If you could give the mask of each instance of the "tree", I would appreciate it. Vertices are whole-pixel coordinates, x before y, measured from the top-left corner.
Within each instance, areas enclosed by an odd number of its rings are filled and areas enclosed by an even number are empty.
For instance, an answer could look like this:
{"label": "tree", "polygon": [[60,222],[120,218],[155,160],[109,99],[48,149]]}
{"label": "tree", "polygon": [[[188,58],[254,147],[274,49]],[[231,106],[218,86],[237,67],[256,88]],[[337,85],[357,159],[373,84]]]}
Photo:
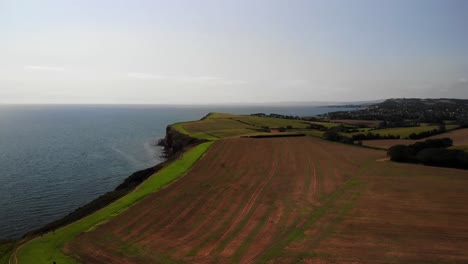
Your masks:
{"label": "tree", "polygon": [[325,139],[332,141],[338,141],[340,137],[338,133],[334,131],[330,130],[328,132],[327,130],[324,134]]}
{"label": "tree", "polygon": [[413,149],[411,147],[404,145],[397,145],[390,147],[387,153],[387,154],[390,158],[392,161],[403,162],[414,162],[415,160]]}

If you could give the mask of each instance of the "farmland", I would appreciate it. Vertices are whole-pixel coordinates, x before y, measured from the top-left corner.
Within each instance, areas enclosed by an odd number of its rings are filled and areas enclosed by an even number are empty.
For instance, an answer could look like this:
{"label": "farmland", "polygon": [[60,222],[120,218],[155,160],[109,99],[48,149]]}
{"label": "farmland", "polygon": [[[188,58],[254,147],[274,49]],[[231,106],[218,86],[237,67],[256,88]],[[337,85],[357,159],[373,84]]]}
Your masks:
{"label": "farmland", "polygon": [[18,248],[16,254],[10,258],[10,263],[51,263],[56,260],[59,263],[76,263],[76,261],[69,256],[63,254],[62,250],[64,243],[70,240],[79,233],[91,230],[97,225],[107,221],[119,214],[146,196],[160,189],[183,175],[201,156],[210,147],[212,143],[208,142],[199,145],[191,149],[180,158],[170,164],[162,170],[148,179],[143,183],[133,192],[132,192],[108,206],[78,221],[59,229],[28,241],[21,241],[25,243]]}
{"label": "farmland", "polygon": [[[338,262],[423,263],[464,263],[468,261],[468,254],[461,249],[468,247],[468,228],[459,220],[468,218],[468,208],[463,204],[468,198],[468,171],[428,167],[414,164],[401,164],[385,161],[386,151],[336,143],[319,139],[323,132],[309,127],[313,122],[299,120],[214,113],[199,121],[178,123],[171,126],[181,133],[210,141],[193,148],[144,182],[133,192],[101,210],[67,226],[29,241],[15,250],[11,258],[12,263],[135,263],[279,263],[334,263]],[[452,137],[459,146],[467,146],[467,129],[460,129],[434,137]],[[241,138],[247,135],[268,135],[272,138]],[[273,137],[279,135],[292,135],[296,133],[314,136],[290,137]],[[335,124],[314,122],[330,128]],[[280,128],[288,127],[286,132],[278,132]]]}
{"label": "farmland", "polygon": [[112,220],[76,237],[65,245],[65,252],[85,263],[106,263],[118,261],[122,263],[171,263],[186,262],[207,263],[248,262],[293,263],[378,262],[383,263],[406,262],[417,263],[438,262],[467,262],[468,254],[462,249],[468,247],[468,227],[459,220],[468,218],[468,209],[464,204],[468,196],[468,171],[375,161],[385,157],[385,152],[333,143],[310,137],[292,138],[247,139],[239,138],[217,141],[186,176],[166,188],[154,193]]}
{"label": "farmland", "polygon": [[420,140],[411,140],[407,139],[389,140],[386,139],[382,140],[366,140],[362,141],[364,145],[378,148],[387,149],[395,145],[407,145],[412,144],[418,141],[423,141],[428,139],[445,138],[452,138],[454,146],[464,146],[468,145],[468,128],[460,129],[433,136]]}
{"label": "farmland", "polygon": [[335,123],[339,123],[351,125],[356,126],[361,126],[374,128],[378,127],[381,122],[382,121],[374,120],[360,120],[346,119],[340,120],[336,119],[338,120],[332,120],[331,122]]}
{"label": "farmland", "polygon": [[[387,135],[392,135],[399,136],[402,138],[407,138],[413,133],[417,134],[419,133],[433,130],[438,129],[438,126],[430,125],[420,125],[422,126],[414,127],[406,127],[388,128],[371,130],[370,132],[374,134]],[[447,125],[446,128],[448,130],[452,130],[459,127],[456,125]],[[357,132],[355,133],[351,133],[351,135],[355,134],[359,134],[361,132]]]}
{"label": "farmland", "polygon": [[[468,248],[468,226],[460,219],[468,219],[468,209],[464,201],[468,198],[466,191],[468,184],[468,173],[465,171],[386,162],[381,162],[363,174],[362,180],[367,183],[356,205],[348,211],[332,229],[331,235],[321,241],[315,249],[317,255],[329,260],[344,260],[369,263],[466,263],[468,259],[466,248]],[[305,263],[312,263],[316,257],[306,258]],[[305,241],[296,247],[301,248]]]}
{"label": "farmland", "polygon": [[[382,136],[398,136],[401,138],[408,138],[412,133],[417,134],[430,131],[437,130],[440,126],[426,123],[422,123],[418,126],[409,127],[375,128],[381,121],[371,120],[333,120],[333,122],[311,121],[247,115],[237,115],[222,113],[211,113],[203,119],[198,121],[179,123],[171,125],[182,133],[198,139],[215,140],[242,136],[263,135],[271,132],[270,129],[276,130],[280,128],[285,132],[305,134],[308,135],[322,137],[324,130],[332,129],[340,125],[357,132],[340,132],[341,136],[349,137],[360,134],[367,134],[368,132]],[[446,124],[447,131],[453,130],[459,127],[457,124]],[[368,128],[358,128],[359,124],[369,126]]]}
{"label": "farmland", "polygon": [[302,133],[307,132],[310,134],[321,135],[318,130],[310,129],[308,128],[313,124],[329,128],[330,127],[337,126],[339,124],[324,122],[314,122],[299,120],[265,117],[241,115],[235,115],[223,113],[211,113],[205,118],[198,121],[180,123],[172,125],[180,132],[196,138],[208,140],[217,140],[225,138],[256,135],[265,135],[270,133],[269,129],[288,128],[290,133]]}
{"label": "farmland", "polygon": [[[85,262],[95,262],[101,259],[110,259],[125,258],[134,262],[155,262],[177,259],[196,262],[213,262],[231,259],[235,261],[246,261],[253,259],[269,258],[266,253],[274,241],[285,239],[297,232],[296,226],[308,224],[306,219],[325,209],[342,195],[355,188],[359,181],[355,177],[362,168],[359,164],[382,157],[382,152],[341,145],[312,138],[296,138],[258,139],[230,139],[216,142],[205,156],[185,177],[169,187],[154,194],[110,222],[98,227],[94,231],[80,235],[73,241],[67,245],[67,252]],[[358,154],[351,157],[345,154],[350,147]],[[98,255],[92,253],[98,248],[102,249]],[[265,256],[256,256],[261,251],[265,252]],[[334,162],[338,156],[341,162]],[[140,254],[138,249],[146,249]],[[326,147],[328,152],[320,151]],[[277,252],[272,247],[271,252]]]}

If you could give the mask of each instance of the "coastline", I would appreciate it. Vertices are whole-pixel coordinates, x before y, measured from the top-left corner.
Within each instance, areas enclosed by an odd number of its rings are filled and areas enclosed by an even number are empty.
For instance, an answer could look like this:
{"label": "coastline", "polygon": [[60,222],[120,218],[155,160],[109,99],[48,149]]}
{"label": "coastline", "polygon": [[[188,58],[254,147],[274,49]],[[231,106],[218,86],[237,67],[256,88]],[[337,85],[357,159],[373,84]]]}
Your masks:
{"label": "coastline", "polygon": [[47,224],[37,229],[29,231],[20,238],[12,240],[2,240],[1,246],[9,246],[11,247],[0,255],[0,262],[11,263],[11,259],[15,254],[15,260],[19,249],[28,243],[34,240],[55,232],[55,231],[66,227],[82,220],[95,214],[130,194],[138,190],[144,181],[156,174],[184,156],[188,152],[197,146],[207,141],[191,137],[187,134],[183,134],[173,127],[174,123],[166,127],[166,133],[163,139],[158,140],[158,145],[164,148],[164,156],[165,160],[151,167],[141,170],[135,172],[123,180],[115,189],[104,194],[96,198],[90,202],[78,208],[61,218]]}
{"label": "coastline", "polygon": [[50,263],[54,261],[61,263],[77,263],[74,258],[65,254],[62,249],[66,243],[74,237],[79,234],[93,229],[97,226],[108,221],[123,212],[149,195],[167,186],[181,177],[198,161],[211,146],[213,142],[207,142],[188,147],[185,151],[181,152],[177,158],[166,164],[161,170],[154,174],[132,191],[119,199],[97,211],[87,216],[46,234],[40,236],[30,237],[19,242],[9,259],[11,264],[20,262],[27,263]]}
{"label": "coastline", "polygon": [[158,172],[179,157],[188,149],[206,141],[197,139],[181,133],[172,127],[172,125],[168,125],[166,129],[166,134],[164,138],[157,141],[159,146],[164,148],[163,152],[165,160],[151,167],[134,172],[126,178],[114,189],[98,197],[86,204],[77,208],[65,216],[47,224],[37,229],[29,231],[22,236],[19,240],[31,238],[40,235],[44,234],[79,220],[99,210],[116,201],[127,194],[131,192],[136,188],[144,181],[152,175]]}

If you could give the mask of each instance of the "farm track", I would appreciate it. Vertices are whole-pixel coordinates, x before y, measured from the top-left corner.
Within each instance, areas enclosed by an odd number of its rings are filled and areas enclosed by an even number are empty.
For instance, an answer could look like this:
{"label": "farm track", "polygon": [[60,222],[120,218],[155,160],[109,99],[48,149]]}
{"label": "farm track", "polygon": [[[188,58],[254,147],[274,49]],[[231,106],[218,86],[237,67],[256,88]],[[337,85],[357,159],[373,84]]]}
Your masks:
{"label": "farm track", "polygon": [[[91,231],[80,235],[66,245],[66,251],[84,263],[295,263],[372,263],[395,263],[400,258],[410,263],[429,260],[468,261],[468,255],[461,249],[468,246],[468,228],[455,220],[468,218],[468,210],[464,204],[468,197],[464,190],[468,187],[468,174],[463,171],[375,161],[386,154],[382,151],[337,144],[310,137],[256,139],[238,138],[217,141],[187,175],[167,187],[149,196],[117,217]],[[402,248],[398,243],[401,239],[409,248]],[[436,234],[443,234],[444,240],[439,242]],[[433,244],[424,245],[425,239]]]}

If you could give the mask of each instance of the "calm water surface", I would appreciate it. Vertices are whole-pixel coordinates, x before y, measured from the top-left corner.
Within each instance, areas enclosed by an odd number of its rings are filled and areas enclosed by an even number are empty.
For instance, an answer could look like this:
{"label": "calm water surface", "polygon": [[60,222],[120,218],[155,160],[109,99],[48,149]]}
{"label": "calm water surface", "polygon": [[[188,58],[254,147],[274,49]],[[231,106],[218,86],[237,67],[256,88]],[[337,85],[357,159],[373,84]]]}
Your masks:
{"label": "calm water surface", "polygon": [[17,238],[26,232],[40,227],[69,213],[78,207],[113,189],[133,172],[152,166],[162,161],[159,147],[153,146],[156,141],[164,136],[166,125],[176,122],[199,119],[213,111],[247,114],[261,112],[294,115],[311,115],[344,109],[308,107],[233,107],[211,106],[184,107],[166,106],[0,106],[0,238]]}

